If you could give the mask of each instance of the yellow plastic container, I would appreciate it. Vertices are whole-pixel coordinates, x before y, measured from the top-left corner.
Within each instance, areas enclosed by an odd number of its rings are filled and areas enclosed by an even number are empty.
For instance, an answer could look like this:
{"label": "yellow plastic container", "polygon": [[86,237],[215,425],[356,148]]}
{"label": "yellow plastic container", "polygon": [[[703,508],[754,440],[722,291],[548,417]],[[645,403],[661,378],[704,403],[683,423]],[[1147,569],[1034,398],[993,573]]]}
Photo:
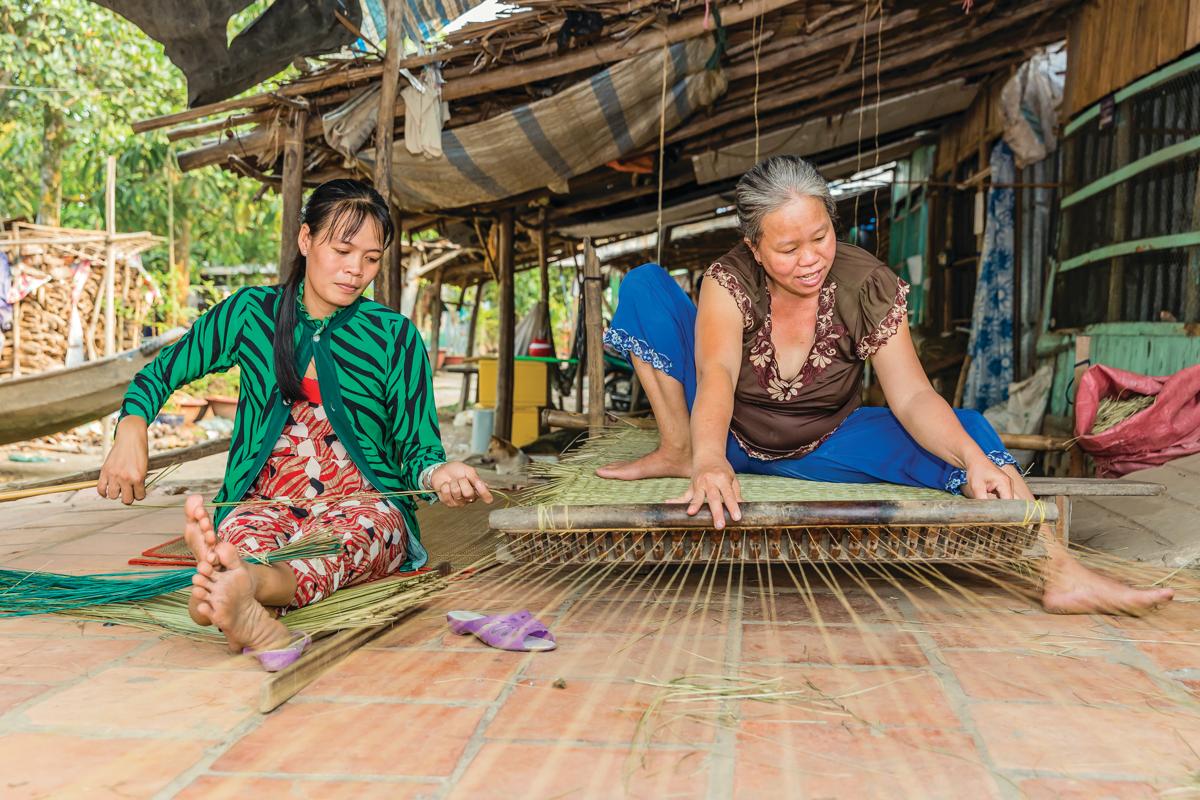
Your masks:
{"label": "yellow plastic container", "polygon": [[[548,374],[548,366],[547,362],[516,360],[514,372],[514,407],[529,407],[545,405],[546,401]],[[496,403],[498,372],[498,359],[494,357],[481,357],[478,362],[478,404],[487,407],[495,407]]]}

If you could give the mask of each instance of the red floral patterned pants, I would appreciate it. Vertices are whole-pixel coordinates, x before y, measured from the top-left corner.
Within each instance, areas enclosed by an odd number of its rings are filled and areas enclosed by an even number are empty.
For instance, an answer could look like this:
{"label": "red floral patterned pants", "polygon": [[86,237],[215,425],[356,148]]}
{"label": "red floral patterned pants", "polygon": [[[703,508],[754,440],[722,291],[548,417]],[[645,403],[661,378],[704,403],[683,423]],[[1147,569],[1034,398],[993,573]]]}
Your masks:
{"label": "red floral patterned pants", "polygon": [[373,491],[333,432],[322,405],[301,399],[292,406],[287,425],[246,498],[256,500],[283,498],[287,500],[271,505],[238,505],[221,524],[218,536],[247,552],[268,552],[303,537],[331,531],[345,542],[343,554],[335,558],[300,559],[287,562],[295,574],[298,587],[290,607],[302,607],[326,597],[342,587],[373,580],[396,572],[406,559],[407,533],[401,512],[381,498],[344,496]]}

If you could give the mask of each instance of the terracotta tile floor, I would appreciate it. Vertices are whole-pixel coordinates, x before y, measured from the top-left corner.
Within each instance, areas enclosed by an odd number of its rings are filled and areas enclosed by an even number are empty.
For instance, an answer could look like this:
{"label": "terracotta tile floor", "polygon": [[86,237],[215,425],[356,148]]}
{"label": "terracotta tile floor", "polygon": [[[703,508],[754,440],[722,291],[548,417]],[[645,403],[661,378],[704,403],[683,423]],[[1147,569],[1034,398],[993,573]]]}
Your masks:
{"label": "terracotta tile floor", "polygon": [[[0,797],[19,797],[582,798],[1139,798],[1196,796],[1200,781],[1200,605],[1186,601],[1145,620],[1049,617],[1014,595],[970,583],[972,603],[912,582],[846,582],[839,597],[827,573],[802,576],[798,570],[579,574],[505,567],[462,582],[391,631],[369,643],[273,714],[259,716],[254,707],[263,676],[253,661],[211,645],[120,627],[55,618],[0,620]],[[121,568],[125,559],[177,533],[177,514],[161,509],[119,510],[83,496],[7,503],[0,518],[0,564],[91,572]],[[443,616],[452,607],[491,611],[531,607],[559,632],[560,650],[542,654],[501,653],[445,631]],[[184,498],[153,494],[155,503],[181,505]],[[814,589],[806,596],[796,586],[804,576]]]}

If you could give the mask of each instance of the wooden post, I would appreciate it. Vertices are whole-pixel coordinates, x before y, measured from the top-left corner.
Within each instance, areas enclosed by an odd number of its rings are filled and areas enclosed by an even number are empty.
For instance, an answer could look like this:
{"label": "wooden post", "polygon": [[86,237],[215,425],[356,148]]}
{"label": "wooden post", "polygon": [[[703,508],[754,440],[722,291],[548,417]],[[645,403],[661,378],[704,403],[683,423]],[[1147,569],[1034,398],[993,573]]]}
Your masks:
{"label": "wooden post", "polygon": [[601,295],[601,267],[590,238],[584,239],[584,286],[587,342],[586,353],[588,384],[588,404],[589,430],[594,433],[600,430],[604,424],[604,364],[602,340]]}
{"label": "wooden post", "polygon": [[304,132],[307,113],[302,109],[293,109],[284,144],[283,171],[281,188],[282,200],[281,245],[278,274],[280,283],[286,282],[298,252],[297,238],[300,228],[303,196]]}
{"label": "wooden post", "polygon": [[[468,331],[465,356],[469,358],[474,355],[479,309],[485,280],[480,280],[475,287],[474,302],[471,313]],[[459,404],[459,411],[465,410],[470,402],[471,373],[464,372]]]}
{"label": "wooden post", "polygon": [[435,374],[438,367],[438,352],[440,345],[440,336],[441,322],[444,306],[442,299],[443,277],[443,269],[439,266],[435,271],[435,277],[432,290],[433,295],[431,306],[431,332],[429,344],[429,355],[432,369]]}
{"label": "wooden post", "polygon": [[[1124,296],[1125,257],[1117,256],[1110,261],[1109,284],[1107,303],[1106,320],[1110,322],[1121,321]],[[1132,159],[1132,126],[1130,118],[1130,109],[1127,105],[1117,109],[1115,152],[1115,167],[1119,168],[1129,164]],[[1114,242],[1119,243],[1126,241],[1128,237],[1129,199],[1129,181],[1123,181],[1114,186],[1113,214]]]}
{"label": "wooden post", "polygon": [[108,156],[106,164],[105,213],[106,235],[105,240],[106,248],[104,281],[103,285],[105,309],[105,357],[115,354],[115,303],[114,292],[115,266],[115,248],[112,236],[116,234],[115,204],[116,156]]}
{"label": "wooden post", "polygon": [[515,362],[514,247],[514,212],[510,207],[501,211],[499,221],[499,257],[498,262],[499,284],[499,338],[497,398],[494,432],[497,437],[511,441],[514,394]]}
{"label": "wooden post", "polygon": [[[583,391],[584,387],[584,379],[587,367],[586,356],[584,354],[576,365],[574,395],[575,413],[582,413],[584,409]],[[578,260],[578,252],[576,251],[575,258],[577,282],[579,286],[579,301],[577,308],[574,329],[578,329],[580,316],[586,316],[587,295],[583,288],[584,284],[584,271]]]}
{"label": "wooden post", "polygon": [[[540,301],[542,305],[544,316],[542,320],[542,333],[545,337],[547,342],[553,344],[553,329],[549,298],[550,284],[548,265],[548,247],[546,223],[546,210],[544,206],[540,211],[536,236],[540,282]],[[552,389],[552,381],[548,379],[550,374],[548,370],[545,391],[545,406],[550,408],[553,404]],[[547,366],[556,368],[553,364]]]}
{"label": "wooden post", "polygon": [[385,0],[387,23],[387,32],[375,136],[375,161],[373,179],[375,187],[389,204],[395,232],[393,241],[382,261],[383,266],[375,279],[375,300],[396,310],[400,310],[404,284],[401,235],[399,211],[393,203],[390,188],[390,179],[392,167],[392,145],[394,138],[396,97],[399,74],[399,63],[403,55],[402,18],[404,6],[402,0]]}

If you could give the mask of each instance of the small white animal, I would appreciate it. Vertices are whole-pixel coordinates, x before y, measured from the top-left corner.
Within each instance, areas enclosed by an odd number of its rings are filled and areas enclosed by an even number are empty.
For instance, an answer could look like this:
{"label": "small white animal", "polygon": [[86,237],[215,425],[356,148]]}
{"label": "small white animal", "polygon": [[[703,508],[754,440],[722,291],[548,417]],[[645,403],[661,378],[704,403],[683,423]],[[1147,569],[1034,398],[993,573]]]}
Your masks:
{"label": "small white animal", "polygon": [[509,474],[522,472],[531,460],[525,452],[508,441],[496,436],[491,436],[487,452],[488,457],[494,463],[496,472],[500,474]]}

